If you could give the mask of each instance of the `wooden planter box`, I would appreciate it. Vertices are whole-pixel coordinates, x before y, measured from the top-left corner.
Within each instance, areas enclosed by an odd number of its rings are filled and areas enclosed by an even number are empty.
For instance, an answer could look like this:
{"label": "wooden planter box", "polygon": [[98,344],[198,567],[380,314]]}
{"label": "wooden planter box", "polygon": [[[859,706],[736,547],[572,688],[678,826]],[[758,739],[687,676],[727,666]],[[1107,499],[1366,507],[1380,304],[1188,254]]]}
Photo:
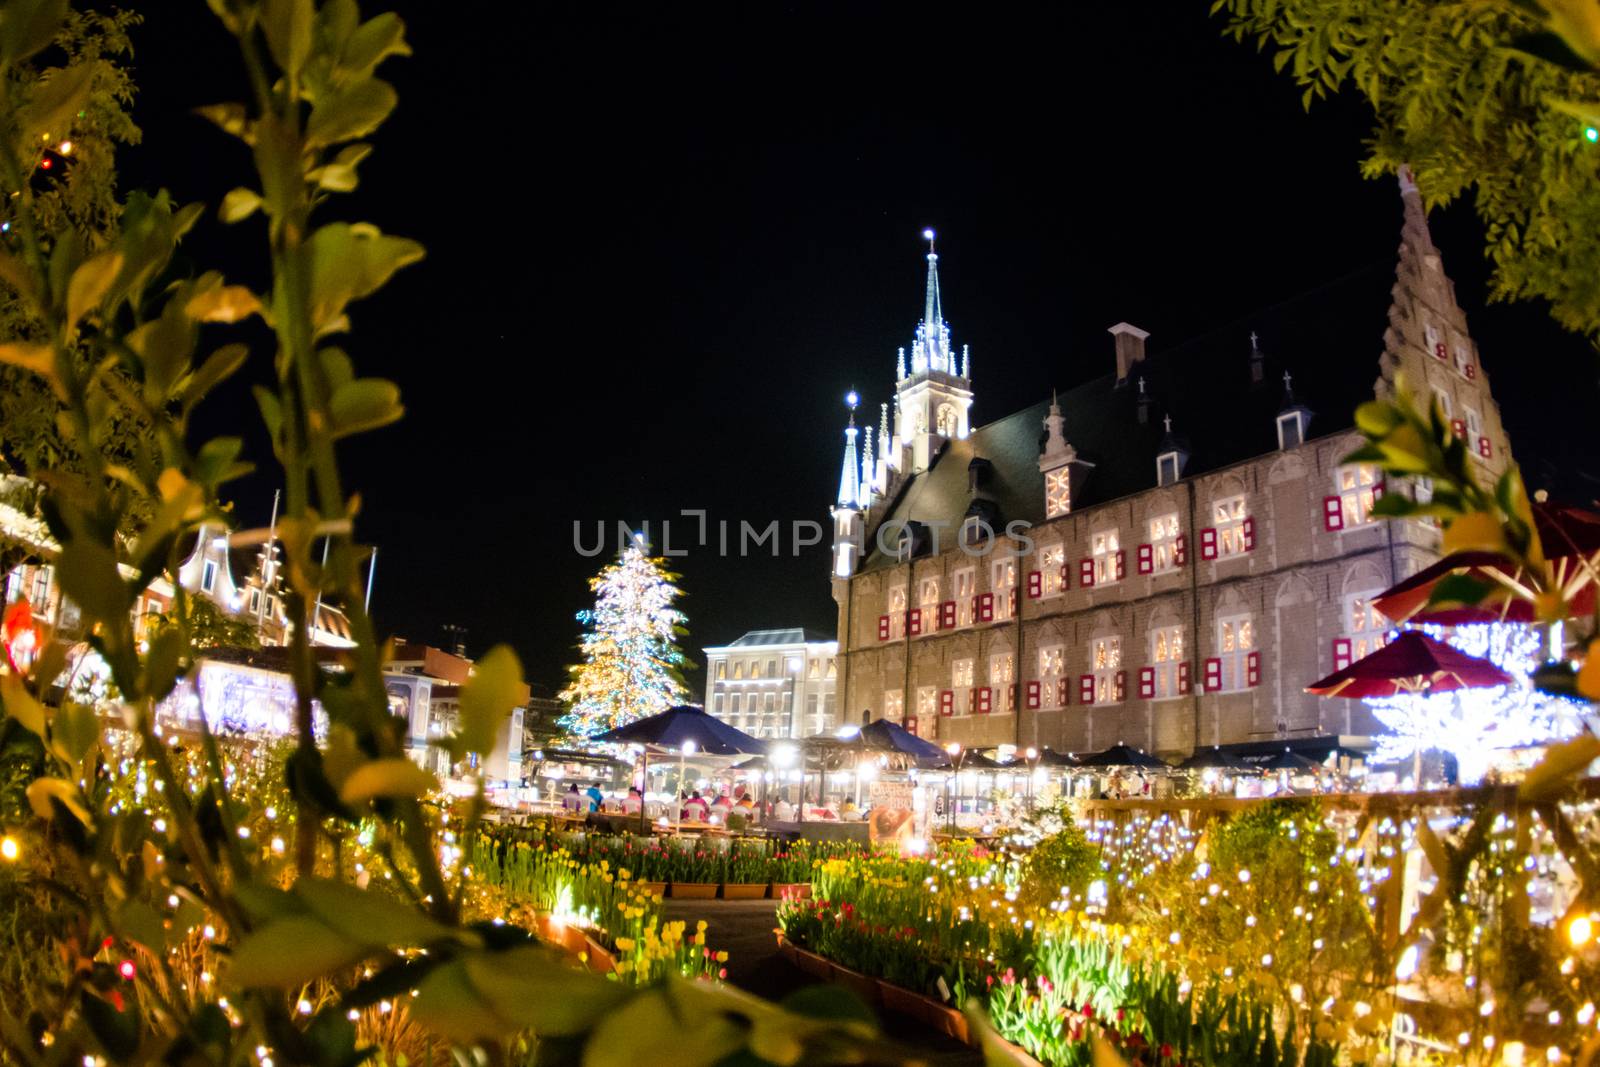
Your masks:
{"label": "wooden planter box", "polygon": [[664,882],[655,882],[648,881],[638,883],[645,891],[658,896],[666,896],[667,893],[668,883]]}
{"label": "wooden planter box", "polygon": [[722,899],[761,899],[766,897],[768,892],[768,883],[723,883],[722,888]]}
{"label": "wooden planter box", "polygon": [[972,1036],[966,1017],[957,1009],[934,999],[893,984],[880,980],[879,985],[883,1005],[886,1009],[916,1020],[934,1030],[964,1043],[972,1043]]}
{"label": "wooden planter box", "polygon": [[669,888],[669,895],[674,898],[685,899],[715,899],[719,887],[717,883],[688,883],[672,882]]}
{"label": "wooden planter box", "polygon": [[870,1006],[876,1006],[882,1002],[879,980],[830,961],[830,972],[829,981],[852,991],[865,1003]]}
{"label": "wooden planter box", "polygon": [[604,975],[615,971],[615,960],[610,950],[604,947],[592,937],[586,937],[586,950],[588,954],[588,969],[594,973]]}
{"label": "wooden planter box", "polygon": [[825,958],[789,943],[790,948],[793,954],[793,961],[802,972],[824,981],[829,981],[832,977],[832,966]]}
{"label": "wooden planter box", "polygon": [[807,899],[811,897],[811,883],[774,883],[771,888],[771,895],[773,899]]}

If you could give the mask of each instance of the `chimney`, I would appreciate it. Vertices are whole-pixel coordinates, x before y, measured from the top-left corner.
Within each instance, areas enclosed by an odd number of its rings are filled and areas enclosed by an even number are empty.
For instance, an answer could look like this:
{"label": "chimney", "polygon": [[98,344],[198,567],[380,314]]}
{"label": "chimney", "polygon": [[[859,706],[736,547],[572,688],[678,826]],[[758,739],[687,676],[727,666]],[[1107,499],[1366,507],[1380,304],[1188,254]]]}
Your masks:
{"label": "chimney", "polygon": [[1144,342],[1149,335],[1148,332],[1126,322],[1120,322],[1107,330],[1114,336],[1117,365],[1117,380],[1119,384],[1126,381],[1133,366],[1144,359]]}

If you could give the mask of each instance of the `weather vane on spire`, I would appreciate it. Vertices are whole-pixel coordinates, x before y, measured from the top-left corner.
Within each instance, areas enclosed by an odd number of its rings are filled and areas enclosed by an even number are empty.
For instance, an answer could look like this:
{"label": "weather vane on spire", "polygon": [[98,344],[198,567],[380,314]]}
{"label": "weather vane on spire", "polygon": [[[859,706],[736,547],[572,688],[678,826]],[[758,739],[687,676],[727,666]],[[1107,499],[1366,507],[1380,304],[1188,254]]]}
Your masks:
{"label": "weather vane on spire", "polygon": [[925,228],[922,232],[922,237],[929,242],[929,248],[930,254],[935,253],[935,248],[934,244],[935,238],[935,231],[931,228]]}

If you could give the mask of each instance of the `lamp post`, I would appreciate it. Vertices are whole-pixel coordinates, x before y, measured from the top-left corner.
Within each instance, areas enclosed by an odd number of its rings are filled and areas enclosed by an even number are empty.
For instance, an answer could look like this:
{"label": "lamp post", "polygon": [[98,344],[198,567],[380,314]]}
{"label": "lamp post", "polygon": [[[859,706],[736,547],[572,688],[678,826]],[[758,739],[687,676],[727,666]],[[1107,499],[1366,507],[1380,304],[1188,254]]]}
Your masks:
{"label": "lamp post", "polygon": [[1034,790],[1035,784],[1034,779],[1037,762],[1039,758],[1039,753],[1037,749],[1030,746],[1023,752],[1028,769],[1027,790],[1028,810],[1034,810]]}
{"label": "lamp post", "polygon": [[951,800],[947,814],[947,823],[949,829],[953,836],[955,829],[955,812],[958,790],[958,776],[964,753],[963,748],[959,742],[952,741],[946,745],[946,751],[952,760],[951,783]]}

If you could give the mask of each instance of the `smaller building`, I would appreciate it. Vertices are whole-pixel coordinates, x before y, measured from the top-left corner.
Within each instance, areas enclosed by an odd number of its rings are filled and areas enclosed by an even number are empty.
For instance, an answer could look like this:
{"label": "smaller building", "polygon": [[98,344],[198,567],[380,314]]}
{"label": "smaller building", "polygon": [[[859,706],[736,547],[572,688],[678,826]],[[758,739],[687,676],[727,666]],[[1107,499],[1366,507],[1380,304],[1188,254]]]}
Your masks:
{"label": "smaller building", "polygon": [[797,628],[750,631],[727,646],[706,647],[706,711],[747,734],[762,738],[796,738],[831,732],[836,726],[837,640]]}
{"label": "smaller building", "polygon": [[[457,730],[461,686],[470,678],[473,662],[464,656],[429,646],[400,641],[383,667],[392,710],[408,721],[407,746],[414,760],[446,777],[454,777],[447,752],[433,743]],[[483,777],[494,786],[516,788],[522,785],[524,710],[530,696],[526,686],[482,768]]]}

